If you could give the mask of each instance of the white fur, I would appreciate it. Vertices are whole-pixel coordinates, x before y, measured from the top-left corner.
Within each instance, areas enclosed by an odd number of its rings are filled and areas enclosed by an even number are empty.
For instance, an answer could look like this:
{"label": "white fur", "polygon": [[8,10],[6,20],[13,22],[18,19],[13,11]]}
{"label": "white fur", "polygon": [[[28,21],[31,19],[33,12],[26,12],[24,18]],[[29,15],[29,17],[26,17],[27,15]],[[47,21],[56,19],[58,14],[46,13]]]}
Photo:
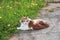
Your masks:
{"label": "white fur", "polygon": [[[28,25],[30,21],[26,22],[25,20],[25,22],[21,22],[21,26],[19,27],[17,27],[17,29],[24,30],[29,30],[33,28],[29,28]],[[27,18],[30,20],[32,19]]]}

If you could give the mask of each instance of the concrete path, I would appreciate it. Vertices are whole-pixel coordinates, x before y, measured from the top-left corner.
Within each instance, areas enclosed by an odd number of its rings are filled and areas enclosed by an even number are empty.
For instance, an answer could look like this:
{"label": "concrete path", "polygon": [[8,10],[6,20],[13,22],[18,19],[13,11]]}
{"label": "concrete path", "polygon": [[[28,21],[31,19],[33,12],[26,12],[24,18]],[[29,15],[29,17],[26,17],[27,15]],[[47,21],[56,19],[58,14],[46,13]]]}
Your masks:
{"label": "concrete path", "polygon": [[[50,27],[45,29],[32,31],[20,31],[19,35],[18,33],[18,39],[16,36],[15,39],[14,39],[13,38],[12,36],[12,40],[15,40],[16,39],[17,40],[60,40],[60,3],[54,4],[56,3],[52,3],[52,5],[50,2],[48,7],[44,7],[41,11],[40,13],[39,11],[39,14],[37,18],[38,19],[43,19],[48,21],[50,25]],[[11,39],[10,38],[10,40],[11,40]]]}
{"label": "concrete path", "polygon": [[59,2],[60,4],[60,0],[44,0],[47,2],[54,3],[58,3]]}

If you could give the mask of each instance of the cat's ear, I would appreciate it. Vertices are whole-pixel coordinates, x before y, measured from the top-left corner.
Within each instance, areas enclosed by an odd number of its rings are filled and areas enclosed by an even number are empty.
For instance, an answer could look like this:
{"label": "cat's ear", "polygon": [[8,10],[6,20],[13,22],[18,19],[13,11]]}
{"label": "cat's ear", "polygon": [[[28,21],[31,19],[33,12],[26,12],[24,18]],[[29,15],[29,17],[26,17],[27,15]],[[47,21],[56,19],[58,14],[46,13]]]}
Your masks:
{"label": "cat's ear", "polygon": [[27,18],[28,18],[28,16],[24,16]]}
{"label": "cat's ear", "polygon": [[21,23],[21,20],[18,21]]}
{"label": "cat's ear", "polygon": [[23,16],[19,21],[20,23],[23,22]]}

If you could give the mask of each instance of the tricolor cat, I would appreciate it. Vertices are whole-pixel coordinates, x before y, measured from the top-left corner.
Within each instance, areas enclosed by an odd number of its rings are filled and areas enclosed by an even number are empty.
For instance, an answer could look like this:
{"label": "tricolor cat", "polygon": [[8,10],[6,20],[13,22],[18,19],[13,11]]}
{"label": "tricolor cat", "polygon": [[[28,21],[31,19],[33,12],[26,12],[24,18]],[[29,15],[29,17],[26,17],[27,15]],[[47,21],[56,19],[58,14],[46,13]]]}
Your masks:
{"label": "tricolor cat", "polygon": [[44,21],[46,20],[38,19],[40,20],[36,19],[33,19],[33,20],[27,17],[23,17],[22,19],[21,17],[20,23],[21,23],[20,27],[17,27],[17,29],[24,30],[38,30],[46,28],[50,27],[49,26],[48,22]]}

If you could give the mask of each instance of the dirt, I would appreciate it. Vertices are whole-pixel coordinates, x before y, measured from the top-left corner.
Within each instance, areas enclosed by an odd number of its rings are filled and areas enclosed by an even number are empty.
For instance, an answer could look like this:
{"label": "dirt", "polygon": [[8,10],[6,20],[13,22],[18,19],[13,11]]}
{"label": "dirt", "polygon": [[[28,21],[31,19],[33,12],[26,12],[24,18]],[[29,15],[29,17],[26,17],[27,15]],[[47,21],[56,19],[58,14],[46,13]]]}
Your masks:
{"label": "dirt", "polygon": [[30,31],[20,31],[18,34],[18,35],[12,37],[8,40],[60,40],[60,3],[54,4],[56,3],[48,3],[50,4],[46,7],[42,8],[41,12],[37,13],[39,14],[37,18],[38,19],[43,19],[48,21],[50,26],[49,27],[49,28],[44,29],[40,30]]}

